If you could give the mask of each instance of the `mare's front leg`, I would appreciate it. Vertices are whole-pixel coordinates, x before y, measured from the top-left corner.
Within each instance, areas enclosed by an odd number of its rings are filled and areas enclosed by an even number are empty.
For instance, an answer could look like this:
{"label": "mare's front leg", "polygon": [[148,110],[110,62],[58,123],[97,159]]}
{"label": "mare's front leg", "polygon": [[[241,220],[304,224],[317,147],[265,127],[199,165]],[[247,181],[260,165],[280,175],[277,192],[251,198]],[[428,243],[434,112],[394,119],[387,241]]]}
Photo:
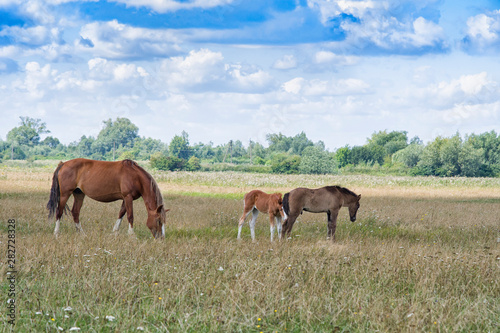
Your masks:
{"label": "mare's front leg", "polygon": [[126,208],[127,217],[129,224],[128,234],[130,235],[134,235],[133,226],[134,219],[133,214],[133,199],[132,195],[128,195],[124,198],[125,210]]}
{"label": "mare's front leg", "polygon": [[336,210],[327,212],[328,222],[328,238],[329,238],[333,241],[335,241],[335,234],[337,222],[338,213],[338,209]]}
{"label": "mare's front leg", "polygon": [[123,201],[120,209],[118,219],[115,223],[114,227],[113,228],[113,232],[118,233],[122,220],[126,212],[125,201]]}
{"label": "mare's front leg", "polygon": [[74,202],[71,213],[72,213],[73,219],[75,223],[75,226],[78,232],[82,232],[83,234],[83,230],[81,226],[79,221],[79,217],[80,211],[84,201],[85,195],[84,193],[78,190],[76,191],[78,192],[73,192]]}
{"label": "mare's front leg", "polygon": [[283,225],[282,234],[282,236],[283,238],[290,235],[293,225],[295,222],[299,214],[291,213],[290,211],[290,213],[285,221]]}

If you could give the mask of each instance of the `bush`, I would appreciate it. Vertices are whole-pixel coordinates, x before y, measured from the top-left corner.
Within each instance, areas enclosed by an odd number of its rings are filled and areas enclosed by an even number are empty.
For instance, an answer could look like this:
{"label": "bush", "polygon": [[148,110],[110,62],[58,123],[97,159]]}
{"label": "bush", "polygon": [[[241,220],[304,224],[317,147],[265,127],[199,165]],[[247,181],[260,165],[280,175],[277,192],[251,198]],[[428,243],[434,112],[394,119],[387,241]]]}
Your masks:
{"label": "bush", "polygon": [[280,153],[274,155],[271,160],[271,169],[273,173],[288,174],[299,174],[299,167],[301,159],[299,155],[289,155],[284,153]]}
{"label": "bush", "polygon": [[201,169],[201,166],[200,159],[194,156],[193,156],[189,158],[189,159],[186,166],[186,170],[191,171],[197,171]]}
{"label": "bush", "polygon": [[302,156],[299,168],[300,173],[309,174],[329,174],[334,173],[337,169],[337,164],[335,160],[331,154],[315,146],[311,146],[304,149],[302,153]]}

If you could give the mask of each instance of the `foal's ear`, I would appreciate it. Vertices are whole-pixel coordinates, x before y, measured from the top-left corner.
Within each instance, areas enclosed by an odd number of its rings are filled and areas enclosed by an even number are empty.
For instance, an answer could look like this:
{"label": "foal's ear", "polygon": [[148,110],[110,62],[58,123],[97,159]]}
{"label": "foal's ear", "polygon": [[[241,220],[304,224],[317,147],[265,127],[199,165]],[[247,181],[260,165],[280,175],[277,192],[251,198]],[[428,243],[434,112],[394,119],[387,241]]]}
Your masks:
{"label": "foal's ear", "polygon": [[361,194],[359,194],[357,200],[359,201],[361,198]]}
{"label": "foal's ear", "polygon": [[157,211],[158,214],[160,214],[163,208],[163,204],[159,206],[158,206],[156,211]]}

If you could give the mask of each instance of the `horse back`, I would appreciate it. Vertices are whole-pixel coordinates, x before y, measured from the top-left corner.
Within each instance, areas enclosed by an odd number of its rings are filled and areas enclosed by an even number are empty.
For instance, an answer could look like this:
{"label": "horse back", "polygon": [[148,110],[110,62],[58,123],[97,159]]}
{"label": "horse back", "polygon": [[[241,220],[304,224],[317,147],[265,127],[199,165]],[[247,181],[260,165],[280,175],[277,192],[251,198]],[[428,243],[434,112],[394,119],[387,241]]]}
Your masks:
{"label": "horse back", "polygon": [[142,191],[140,181],[136,171],[129,165],[133,161],[120,161],[114,162],[90,160],[81,158],[78,158],[65,162],[59,173],[59,180],[60,184],[69,190],[77,188],[90,197],[99,201],[112,201],[120,199],[129,194],[133,194],[134,197],[138,197]]}
{"label": "horse back", "polygon": [[281,206],[282,202],[281,193],[268,194],[262,191],[258,190],[252,190],[246,194],[244,199],[245,203],[245,207],[249,207],[253,206],[257,208],[261,212],[277,212]]}
{"label": "horse back", "polygon": [[297,214],[303,210],[311,212],[326,212],[338,208],[342,205],[339,194],[334,191],[330,191],[326,186],[322,188],[315,189],[303,188],[297,188],[289,192],[288,203],[290,210]]}

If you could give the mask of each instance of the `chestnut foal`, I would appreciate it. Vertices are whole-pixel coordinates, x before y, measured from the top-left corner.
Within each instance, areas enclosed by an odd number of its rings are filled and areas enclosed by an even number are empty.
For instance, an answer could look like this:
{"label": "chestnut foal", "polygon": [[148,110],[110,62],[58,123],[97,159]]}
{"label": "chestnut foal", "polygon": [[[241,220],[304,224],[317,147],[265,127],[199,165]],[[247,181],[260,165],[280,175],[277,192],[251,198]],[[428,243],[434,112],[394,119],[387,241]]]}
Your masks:
{"label": "chestnut foal", "polygon": [[244,200],[244,211],[239,221],[238,235],[237,239],[241,239],[241,230],[247,216],[252,212],[252,218],[249,223],[250,227],[252,240],[255,241],[255,225],[257,217],[260,212],[269,214],[270,224],[271,240],[272,242],[275,228],[275,219],[276,221],[277,230],[280,240],[281,238],[281,229],[282,221],[285,216],[282,207],[282,194],[280,193],[267,194],[259,190],[253,190],[245,195]]}

